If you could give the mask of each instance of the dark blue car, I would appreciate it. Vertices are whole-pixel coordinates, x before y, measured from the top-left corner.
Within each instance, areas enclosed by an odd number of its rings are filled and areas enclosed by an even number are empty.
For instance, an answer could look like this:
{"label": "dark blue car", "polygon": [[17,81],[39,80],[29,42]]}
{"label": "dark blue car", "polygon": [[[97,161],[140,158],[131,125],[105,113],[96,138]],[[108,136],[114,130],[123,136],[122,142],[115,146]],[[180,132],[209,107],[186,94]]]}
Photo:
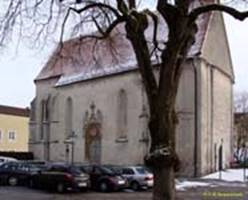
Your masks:
{"label": "dark blue car", "polygon": [[40,169],[35,166],[31,164],[23,162],[6,162],[0,166],[0,184],[3,185],[8,185],[13,186],[20,185],[24,185],[28,184],[29,179],[32,174],[37,172]]}

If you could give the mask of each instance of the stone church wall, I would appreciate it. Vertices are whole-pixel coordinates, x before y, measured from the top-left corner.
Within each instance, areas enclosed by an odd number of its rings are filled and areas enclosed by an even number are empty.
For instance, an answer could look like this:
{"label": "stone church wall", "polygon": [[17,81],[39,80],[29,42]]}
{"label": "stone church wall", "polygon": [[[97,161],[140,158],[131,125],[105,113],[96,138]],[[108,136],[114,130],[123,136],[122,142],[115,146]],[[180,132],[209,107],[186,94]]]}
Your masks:
{"label": "stone church wall", "polygon": [[219,165],[218,164],[219,155],[218,151],[221,144],[223,145],[223,167],[229,166],[230,156],[230,143],[232,120],[232,85],[229,78],[219,70],[213,66],[203,62],[203,67],[201,67],[201,75],[202,79],[201,88],[201,100],[200,104],[201,112],[201,133],[200,131],[201,139],[201,152],[202,150],[200,161],[201,165],[200,167],[201,169],[200,174],[204,174],[218,170]]}
{"label": "stone church wall", "polygon": [[[86,111],[90,112],[90,106],[93,102],[96,108],[94,109],[101,111],[102,115],[101,133],[102,135],[102,161],[105,163],[125,164],[132,163],[137,164],[143,162],[144,143],[139,141],[142,139],[141,123],[139,116],[141,115],[144,98],[141,82],[136,71],[136,73],[130,73],[109,77],[96,79],[91,81],[87,81],[66,86],[54,88],[52,83],[41,82],[37,84],[37,113],[41,112],[40,103],[42,100],[48,98],[50,92],[51,94],[51,100],[54,95],[57,96],[55,114],[58,118],[56,123],[51,123],[50,129],[51,134],[50,138],[60,141],[56,144],[53,144],[50,152],[51,154],[51,160],[65,160],[65,146],[64,142],[66,134],[64,121],[66,116],[65,109],[66,99],[71,97],[73,104],[73,130],[78,135],[75,144],[75,161],[80,161],[85,160],[85,140],[84,119]],[[127,138],[124,140],[117,140],[118,130],[117,121],[118,93],[121,89],[125,90],[128,98],[127,113]],[[39,151],[40,156],[43,158],[42,151]],[[37,132],[39,132],[39,125],[37,125]]]}
{"label": "stone church wall", "polygon": [[195,92],[195,88],[194,75],[195,77],[194,69],[191,63],[189,61],[185,66],[183,73],[181,77],[180,82],[177,99],[177,104],[176,109],[178,114],[178,118],[179,122],[177,126],[176,142],[176,147],[180,160],[181,169],[180,170],[180,175],[187,176],[193,176],[194,168],[194,142],[195,120],[195,116],[194,107],[195,103],[194,98]]}
{"label": "stone church wall", "polygon": [[[138,71],[133,71],[117,75],[80,82],[60,87],[54,87],[58,79],[53,79],[45,81],[40,81],[36,83],[37,91],[35,102],[36,112],[35,126],[31,129],[35,131],[34,142],[30,147],[34,152],[36,158],[47,159],[54,161],[66,161],[70,162],[72,158],[72,145],[67,143],[68,136],[72,131],[76,134],[74,148],[74,162],[88,162],[86,155],[86,142],[88,134],[87,129],[85,128],[92,113],[94,111],[96,118],[101,118],[98,125],[98,131],[101,137],[98,155],[100,155],[101,163],[108,164],[139,164],[143,163],[143,158],[149,149],[147,126],[148,113],[147,112],[146,98]],[[216,169],[216,158],[214,148],[218,149],[221,139],[223,139],[225,165],[227,165],[230,153],[229,148],[229,144],[231,128],[231,85],[230,81],[226,76],[216,69],[211,70],[209,65],[205,64],[198,60],[195,64],[197,67],[197,73],[195,72],[191,61],[186,64],[180,82],[176,106],[179,122],[177,129],[177,149],[181,162],[181,169],[180,174],[186,176],[193,176],[195,168],[195,100],[194,96],[197,93],[198,104],[197,107],[198,117],[197,121],[198,125],[197,158],[197,166],[198,174],[204,174]],[[123,105],[126,105],[126,115],[124,126],[120,126],[119,112],[120,100],[119,95],[121,91],[125,91],[126,101]],[[49,109],[48,120],[43,123],[43,129],[41,124],[42,102],[46,100]],[[71,115],[71,129],[65,126],[68,122],[68,115]],[[67,105],[69,99],[71,102],[71,114],[68,114]],[[195,91],[195,73],[197,74],[197,92]],[[43,131],[43,138],[41,138],[41,129]],[[50,142],[48,150],[47,141]],[[97,134],[94,131],[89,134]],[[48,133],[44,133],[45,129]]]}

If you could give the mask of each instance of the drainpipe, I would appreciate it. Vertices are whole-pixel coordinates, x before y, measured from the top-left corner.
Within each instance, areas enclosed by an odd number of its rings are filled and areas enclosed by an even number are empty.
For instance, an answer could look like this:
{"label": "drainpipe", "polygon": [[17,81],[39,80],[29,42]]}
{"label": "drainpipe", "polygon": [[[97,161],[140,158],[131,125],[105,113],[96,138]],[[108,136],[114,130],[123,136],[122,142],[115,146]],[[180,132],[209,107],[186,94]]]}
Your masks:
{"label": "drainpipe", "polygon": [[194,57],[192,60],[192,64],[194,72],[194,177],[197,177],[198,173],[197,159],[198,157],[198,93],[197,86],[198,80],[197,67],[195,63],[196,59]]}

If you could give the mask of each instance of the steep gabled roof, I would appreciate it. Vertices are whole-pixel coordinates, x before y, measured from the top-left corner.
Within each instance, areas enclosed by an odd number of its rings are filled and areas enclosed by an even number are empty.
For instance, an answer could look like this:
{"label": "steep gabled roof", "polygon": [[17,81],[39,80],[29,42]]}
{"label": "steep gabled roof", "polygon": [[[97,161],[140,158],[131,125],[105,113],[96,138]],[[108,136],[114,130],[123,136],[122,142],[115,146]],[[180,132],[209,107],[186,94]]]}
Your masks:
{"label": "steep gabled roof", "polygon": [[[80,38],[71,39],[63,43],[63,47],[62,49],[58,47],[34,81],[38,81],[58,77],[60,77],[56,85],[58,86],[98,77],[114,74],[131,70],[137,68],[136,60],[130,43],[126,37],[123,24],[120,24],[113,32],[109,39],[102,41],[97,41],[94,39],[89,39],[81,41]],[[195,56],[201,54],[202,47],[205,37],[211,14],[207,13],[199,17],[197,21],[198,29],[195,42],[192,46],[188,54],[189,57]],[[168,30],[162,18],[159,21],[159,25],[158,38],[162,44],[164,40],[167,36]],[[148,41],[152,41],[153,27],[151,24],[146,31],[146,37]],[[156,62],[155,57],[153,62]],[[152,46],[150,46],[151,50]]]}

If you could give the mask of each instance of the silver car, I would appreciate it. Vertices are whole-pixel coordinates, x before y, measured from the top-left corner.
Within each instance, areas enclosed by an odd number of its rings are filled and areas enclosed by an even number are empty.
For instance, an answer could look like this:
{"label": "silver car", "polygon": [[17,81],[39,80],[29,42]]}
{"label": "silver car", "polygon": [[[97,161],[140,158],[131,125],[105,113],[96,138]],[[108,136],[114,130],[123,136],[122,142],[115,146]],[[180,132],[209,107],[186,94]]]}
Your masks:
{"label": "silver car", "polygon": [[125,167],[122,167],[121,173],[123,174],[121,175],[127,179],[129,188],[130,188],[136,191],[142,188],[148,188],[153,187],[154,182],[153,178],[153,174],[143,166],[129,166]]}

